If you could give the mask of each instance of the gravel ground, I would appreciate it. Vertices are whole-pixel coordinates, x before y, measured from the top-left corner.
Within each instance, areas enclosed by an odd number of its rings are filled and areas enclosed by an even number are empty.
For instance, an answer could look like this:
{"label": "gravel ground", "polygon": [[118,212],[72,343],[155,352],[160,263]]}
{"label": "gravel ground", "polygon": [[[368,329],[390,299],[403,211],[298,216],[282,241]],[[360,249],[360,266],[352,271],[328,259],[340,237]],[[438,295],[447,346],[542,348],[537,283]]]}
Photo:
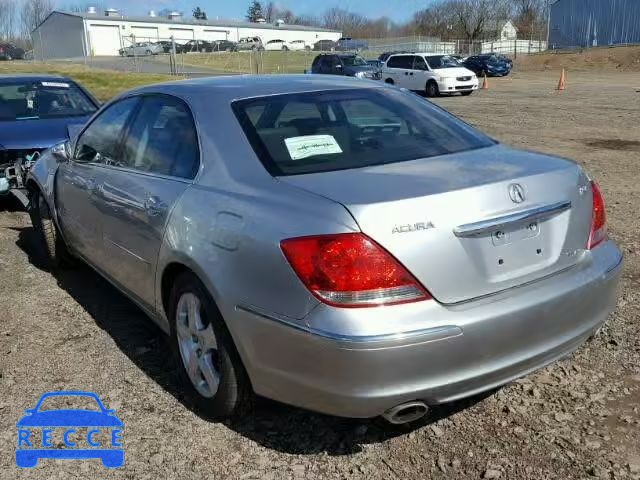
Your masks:
{"label": "gravel ground", "polygon": [[[34,236],[27,214],[10,208],[0,212],[0,465],[0,478],[156,478],[267,479],[338,478],[342,479],[483,478],[640,478],[640,239],[640,137],[638,75],[627,73],[582,73],[574,76],[568,71],[566,92],[553,91],[558,74],[524,73],[490,81],[490,89],[466,98],[442,98],[436,102],[506,143],[565,156],[580,161],[599,182],[606,201],[609,232],[625,252],[626,260],[618,306],[599,335],[569,358],[487,395],[435,409],[427,420],[411,427],[393,428],[380,422],[332,418],[260,399],[253,415],[232,423],[212,423],[198,416],[177,385],[163,336],[139,310],[88,268],[67,271],[55,277],[42,270],[34,256]],[[43,392],[62,389],[95,391],[124,423],[125,466],[118,470],[105,470],[98,461],[42,460],[34,470],[18,470],[13,459],[17,436],[15,424],[25,408],[31,408]]]}

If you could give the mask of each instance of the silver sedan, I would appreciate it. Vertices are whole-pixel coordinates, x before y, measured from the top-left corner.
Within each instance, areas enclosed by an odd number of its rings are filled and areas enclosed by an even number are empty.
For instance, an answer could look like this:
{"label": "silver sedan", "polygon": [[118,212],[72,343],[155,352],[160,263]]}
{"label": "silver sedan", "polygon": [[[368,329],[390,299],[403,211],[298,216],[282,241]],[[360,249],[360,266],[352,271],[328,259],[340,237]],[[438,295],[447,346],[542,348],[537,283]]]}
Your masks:
{"label": "silver sedan", "polygon": [[503,146],[418,96],[387,85],[355,79],[301,75],[256,77],[240,76],[180,81],[131,90],[108,103],[68,142],[44,154],[30,172],[31,214],[53,268],[64,265],[73,257],[84,260],[142,308],[170,336],[186,387],[205,413],[218,418],[242,412],[255,393],[294,405],[339,416],[368,417],[382,415],[394,424],[416,420],[432,406],[495,388],[570,354],[597,331],[614,307],[623,256],[606,234],[604,203],[596,184],[575,162]]}

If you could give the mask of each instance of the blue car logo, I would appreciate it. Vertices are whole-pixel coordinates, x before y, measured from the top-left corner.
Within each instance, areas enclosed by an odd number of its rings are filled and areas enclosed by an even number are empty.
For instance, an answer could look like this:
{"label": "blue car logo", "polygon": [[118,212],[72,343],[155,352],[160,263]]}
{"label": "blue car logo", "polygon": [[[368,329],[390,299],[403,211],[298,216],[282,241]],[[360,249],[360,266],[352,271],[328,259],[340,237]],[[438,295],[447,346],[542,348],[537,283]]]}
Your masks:
{"label": "blue car logo", "polygon": [[[25,410],[26,415],[17,422],[18,432],[18,446],[15,452],[15,463],[20,468],[34,468],[40,458],[69,459],[84,459],[99,458],[106,468],[116,468],[122,466],[124,461],[124,451],[122,447],[122,423],[115,415],[113,410],[105,408],[97,395],[91,392],[73,391],[48,392],[41,396],[34,408]],[[95,400],[100,410],[73,409],[39,410],[45,398],[60,396],[90,397]],[[54,434],[59,434],[65,448],[54,448]],[[87,429],[86,435],[79,433],[78,428]],[[88,448],[83,448],[85,441]]]}

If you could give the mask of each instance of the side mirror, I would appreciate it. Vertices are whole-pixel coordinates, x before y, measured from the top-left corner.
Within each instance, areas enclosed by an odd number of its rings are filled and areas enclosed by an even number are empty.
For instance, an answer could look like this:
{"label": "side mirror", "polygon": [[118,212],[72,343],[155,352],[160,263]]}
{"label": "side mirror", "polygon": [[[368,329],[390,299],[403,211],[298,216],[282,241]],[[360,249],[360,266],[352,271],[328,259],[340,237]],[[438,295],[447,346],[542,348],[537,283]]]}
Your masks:
{"label": "side mirror", "polygon": [[58,163],[62,163],[68,161],[70,157],[70,142],[67,140],[66,142],[62,143],[56,145],[51,148],[51,152],[55,158]]}

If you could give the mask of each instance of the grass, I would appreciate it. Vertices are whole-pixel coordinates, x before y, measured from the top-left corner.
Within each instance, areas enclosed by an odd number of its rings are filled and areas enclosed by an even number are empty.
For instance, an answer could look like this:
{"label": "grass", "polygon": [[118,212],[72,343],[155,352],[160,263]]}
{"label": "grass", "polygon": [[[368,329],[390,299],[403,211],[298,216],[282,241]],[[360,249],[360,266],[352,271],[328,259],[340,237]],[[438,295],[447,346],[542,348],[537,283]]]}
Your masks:
{"label": "grass", "polygon": [[178,55],[178,64],[182,63],[187,66],[203,67],[218,71],[242,73],[262,73],[266,74],[289,73],[304,73],[305,69],[310,68],[312,61],[319,52],[309,51],[265,51],[263,52],[243,52],[195,53]]}
{"label": "grass", "polygon": [[58,63],[41,63],[12,61],[14,62],[0,62],[0,74],[25,73],[57,74],[69,77],[81,84],[93,93],[99,100],[104,101],[123,91],[139,86],[148,84],[173,80],[177,78],[168,75],[132,73],[101,69],[77,65]]}

